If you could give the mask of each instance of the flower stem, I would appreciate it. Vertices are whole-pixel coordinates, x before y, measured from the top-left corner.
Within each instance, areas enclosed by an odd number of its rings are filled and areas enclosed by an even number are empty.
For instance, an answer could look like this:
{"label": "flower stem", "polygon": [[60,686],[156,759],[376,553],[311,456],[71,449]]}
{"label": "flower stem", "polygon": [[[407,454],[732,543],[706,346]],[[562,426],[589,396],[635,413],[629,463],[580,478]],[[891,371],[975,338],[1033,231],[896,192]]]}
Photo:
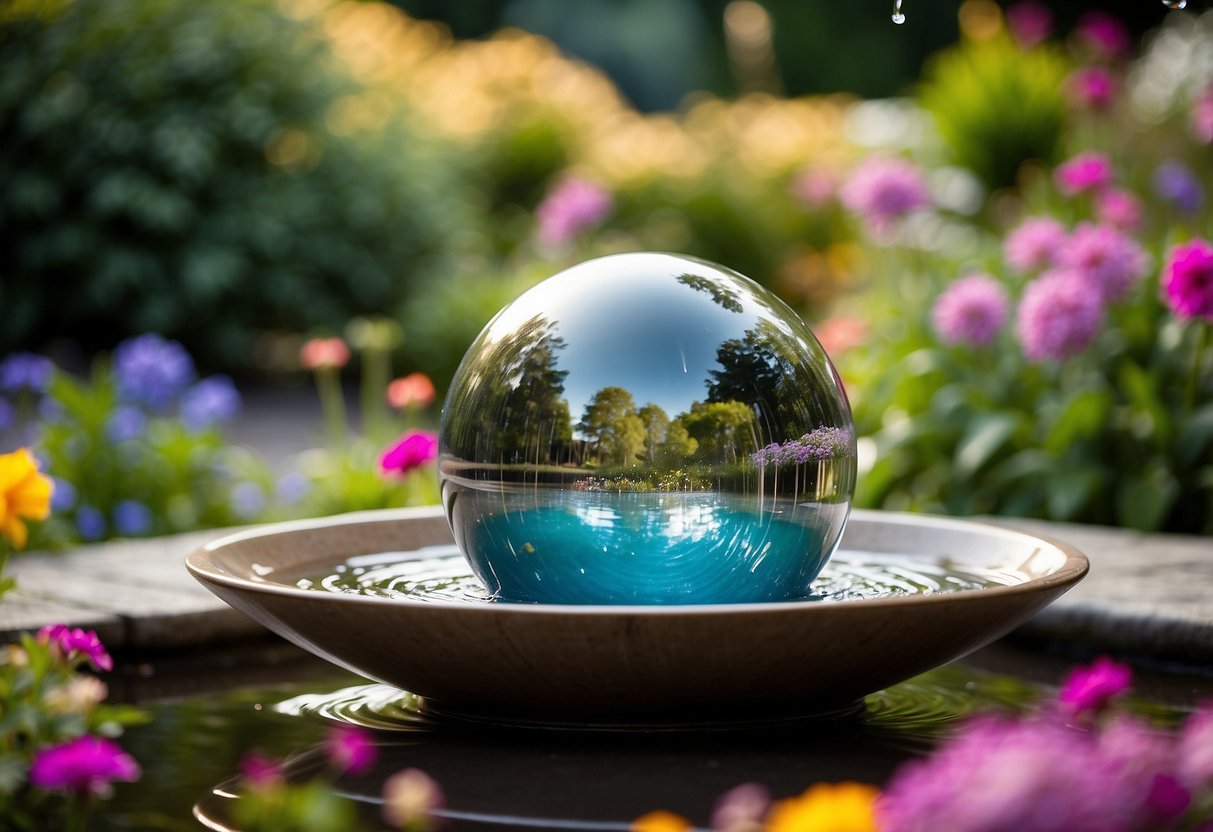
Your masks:
{"label": "flower stem", "polygon": [[344,397],[341,386],[339,367],[323,366],[316,369],[315,375],[325,426],[331,444],[335,447],[345,446],[347,426]]}
{"label": "flower stem", "polygon": [[1204,362],[1204,354],[1208,347],[1210,326],[1202,322],[1196,323],[1197,331],[1197,340],[1187,381],[1184,404],[1186,412],[1190,413],[1195,405],[1199,384],[1200,372]]}
{"label": "flower stem", "polygon": [[388,351],[374,347],[370,347],[362,351],[362,371],[360,384],[362,429],[365,435],[375,441],[382,441],[386,432],[385,392],[390,380],[390,364]]}

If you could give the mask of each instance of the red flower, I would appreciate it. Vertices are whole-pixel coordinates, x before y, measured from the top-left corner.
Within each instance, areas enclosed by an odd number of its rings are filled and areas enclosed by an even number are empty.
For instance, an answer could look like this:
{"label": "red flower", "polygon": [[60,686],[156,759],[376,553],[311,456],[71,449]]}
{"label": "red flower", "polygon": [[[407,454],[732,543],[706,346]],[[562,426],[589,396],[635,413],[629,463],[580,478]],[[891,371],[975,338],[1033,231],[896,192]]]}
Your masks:
{"label": "red flower", "polygon": [[404,475],[415,469],[426,465],[437,457],[438,439],[435,434],[425,431],[412,431],[402,436],[397,443],[385,451],[380,460],[380,466],[383,473]]}
{"label": "red flower", "polygon": [[351,355],[349,348],[341,338],[333,337],[331,338],[314,338],[305,342],[300,351],[300,362],[303,368],[309,370],[315,370],[321,368],[340,368],[345,366],[350,359]]}
{"label": "red flower", "polygon": [[429,377],[421,372],[414,372],[404,377],[393,380],[388,386],[386,393],[388,402],[391,407],[398,409],[404,409],[410,407],[427,407],[434,401],[436,394],[435,388]]}

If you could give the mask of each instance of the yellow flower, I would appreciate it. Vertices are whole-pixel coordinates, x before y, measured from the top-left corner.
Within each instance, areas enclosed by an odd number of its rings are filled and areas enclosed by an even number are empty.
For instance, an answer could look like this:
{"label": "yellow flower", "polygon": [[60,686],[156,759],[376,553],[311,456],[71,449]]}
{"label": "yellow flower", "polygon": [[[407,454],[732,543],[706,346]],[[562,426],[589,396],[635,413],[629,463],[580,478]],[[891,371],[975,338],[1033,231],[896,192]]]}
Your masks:
{"label": "yellow flower", "polygon": [[50,502],[53,486],[50,478],[38,472],[37,463],[27,449],[23,448],[11,453],[0,455],[0,536],[7,537],[16,549],[24,548],[29,535],[22,519],[43,520],[50,514]]}
{"label": "yellow flower", "polygon": [[633,821],[630,828],[630,832],[690,832],[692,826],[686,819],[674,813],[662,810],[658,810],[647,814]]}
{"label": "yellow flower", "polygon": [[852,782],[845,782],[837,784],[818,783],[799,796],[783,800],[775,804],[767,819],[766,832],[877,832],[874,809],[879,792],[875,787]]}

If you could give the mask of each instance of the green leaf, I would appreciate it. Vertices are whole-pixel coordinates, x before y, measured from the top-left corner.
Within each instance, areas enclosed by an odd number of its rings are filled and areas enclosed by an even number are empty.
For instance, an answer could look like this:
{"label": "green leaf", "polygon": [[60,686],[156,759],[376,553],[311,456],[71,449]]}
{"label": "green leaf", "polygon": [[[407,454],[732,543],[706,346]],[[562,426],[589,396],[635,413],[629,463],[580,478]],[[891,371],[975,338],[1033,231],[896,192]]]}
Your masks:
{"label": "green leaf", "polygon": [[1205,452],[1213,438],[1213,402],[1196,409],[1182,424],[1176,450],[1176,458],[1183,467],[1187,468],[1199,460]]}
{"label": "green leaf", "polygon": [[1117,513],[1119,524],[1144,531],[1153,531],[1161,528],[1180,491],[1179,485],[1175,478],[1160,461],[1152,464],[1142,477],[1124,481],[1117,489]]}
{"label": "green leaf", "polygon": [[1014,434],[1020,422],[1020,416],[1014,413],[996,412],[981,415],[974,419],[964,437],[957,446],[955,456],[956,473],[962,476],[969,476],[983,467],[1008,441]]}
{"label": "green leaf", "polygon": [[1106,389],[1080,391],[1073,395],[1063,407],[1050,428],[1044,442],[1044,447],[1054,455],[1062,455],[1075,441],[1097,434],[1105,424],[1111,404],[1111,396]]}
{"label": "green leaf", "polygon": [[1160,447],[1164,446],[1170,433],[1171,427],[1167,412],[1158,395],[1157,378],[1133,363],[1124,363],[1118,375],[1119,388],[1135,411],[1148,417],[1152,423],[1152,433]]}
{"label": "green leaf", "polygon": [[1048,481],[1047,489],[1047,503],[1050,518],[1056,520],[1067,520],[1076,516],[1091,501],[1103,479],[1103,473],[1101,469],[1086,466],[1061,471]]}

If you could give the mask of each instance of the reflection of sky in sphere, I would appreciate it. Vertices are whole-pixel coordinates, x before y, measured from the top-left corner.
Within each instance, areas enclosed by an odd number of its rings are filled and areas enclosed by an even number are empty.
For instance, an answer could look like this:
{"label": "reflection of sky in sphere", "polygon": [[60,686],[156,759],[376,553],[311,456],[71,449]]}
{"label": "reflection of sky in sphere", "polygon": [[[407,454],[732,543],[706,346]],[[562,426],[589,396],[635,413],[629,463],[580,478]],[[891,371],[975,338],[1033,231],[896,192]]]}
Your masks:
{"label": "reflection of sky in sphere", "polygon": [[[556,325],[552,334],[565,340],[566,346],[556,353],[559,369],[569,371],[564,383],[564,395],[574,422],[580,418],[588,401],[605,386],[618,386],[630,391],[637,407],[656,402],[671,418],[688,410],[693,402],[706,400],[710,369],[719,369],[717,350],[725,340],[742,338],[758,310],[744,292],[735,297],[745,311],[735,312],[714,301],[710,294],[669,279],[686,273],[697,262],[684,257],[655,254],[630,256],[627,270],[610,270],[603,261],[591,261],[567,271],[524,294],[490,325],[494,337],[508,333],[535,314],[550,315]],[[709,266],[699,273],[710,274],[717,270]]]}

